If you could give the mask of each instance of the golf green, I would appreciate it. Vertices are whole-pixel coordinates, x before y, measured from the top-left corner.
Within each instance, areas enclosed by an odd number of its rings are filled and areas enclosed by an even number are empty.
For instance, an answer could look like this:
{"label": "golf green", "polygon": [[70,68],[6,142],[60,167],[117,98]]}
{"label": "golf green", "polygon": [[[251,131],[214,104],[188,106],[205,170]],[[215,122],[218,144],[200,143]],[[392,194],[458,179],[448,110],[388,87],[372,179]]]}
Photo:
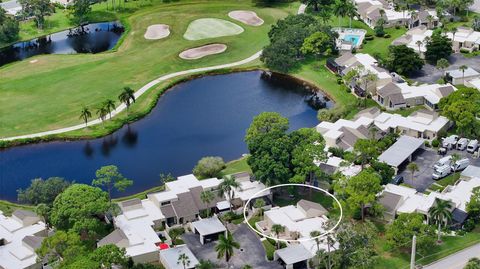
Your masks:
{"label": "golf green", "polygon": [[227,36],[237,35],[243,32],[245,30],[237,24],[222,19],[208,18],[203,18],[192,21],[189,25],[183,37],[188,40],[199,40]]}

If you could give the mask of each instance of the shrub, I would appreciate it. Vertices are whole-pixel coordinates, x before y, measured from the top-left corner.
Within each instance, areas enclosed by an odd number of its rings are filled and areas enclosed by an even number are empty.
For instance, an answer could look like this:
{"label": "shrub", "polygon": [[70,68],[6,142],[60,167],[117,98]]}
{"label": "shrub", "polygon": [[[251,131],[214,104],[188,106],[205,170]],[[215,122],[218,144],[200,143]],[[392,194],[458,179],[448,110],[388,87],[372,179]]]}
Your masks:
{"label": "shrub", "polygon": [[438,147],[440,143],[438,139],[433,139],[431,145],[431,146],[436,148],[437,147]]}
{"label": "shrub", "polygon": [[389,38],[392,36],[389,34],[384,34],[383,37],[385,38]]}
{"label": "shrub", "polygon": [[427,140],[426,139],[424,143],[425,147],[431,147],[431,145],[429,141]]}
{"label": "shrub", "polygon": [[468,219],[465,223],[463,227],[464,231],[469,232],[471,232],[476,226],[475,220],[473,219]]}
{"label": "shrub", "polygon": [[366,35],[364,39],[365,40],[370,40],[370,41],[374,39],[374,36],[373,36],[369,34],[370,35]]}
{"label": "shrub", "polygon": [[343,81],[341,78],[337,78],[337,84],[340,85],[344,82]]}
{"label": "shrub", "polygon": [[194,175],[200,178],[207,178],[218,177],[220,176],[220,172],[225,168],[225,163],[221,157],[205,157],[201,159],[200,159],[196,166],[194,167],[193,171]]}

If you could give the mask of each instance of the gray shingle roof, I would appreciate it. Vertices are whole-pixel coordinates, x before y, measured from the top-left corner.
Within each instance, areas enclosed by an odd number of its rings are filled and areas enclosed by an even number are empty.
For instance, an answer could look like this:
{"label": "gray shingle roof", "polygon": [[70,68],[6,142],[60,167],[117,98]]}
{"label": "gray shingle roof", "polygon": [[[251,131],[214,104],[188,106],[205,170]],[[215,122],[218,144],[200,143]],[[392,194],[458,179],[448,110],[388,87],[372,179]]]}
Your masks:
{"label": "gray shingle roof", "polygon": [[105,237],[100,240],[97,244],[98,246],[102,246],[110,244],[117,244],[123,240],[128,240],[128,239],[124,232],[120,229],[115,229],[115,230]]}
{"label": "gray shingle roof", "polygon": [[379,203],[383,205],[385,209],[386,213],[392,214],[393,215],[399,204],[402,198],[403,197],[399,195],[394,193],[388,192],[383,192],[379,200]]}

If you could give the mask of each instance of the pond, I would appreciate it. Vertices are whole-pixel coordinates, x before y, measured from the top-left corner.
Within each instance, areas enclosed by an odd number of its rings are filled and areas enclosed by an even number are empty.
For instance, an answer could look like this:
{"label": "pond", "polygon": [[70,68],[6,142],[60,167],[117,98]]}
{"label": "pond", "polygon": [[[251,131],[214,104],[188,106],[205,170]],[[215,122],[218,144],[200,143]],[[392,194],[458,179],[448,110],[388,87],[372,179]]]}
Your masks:
{"label": "pond", "polygon": [[[265,77],[261,71],[250,71],[230,74],[203,77],[176,85],[162,96],[155,107],[147,117],[122,128],[112,134],[100,139],[64,142],[51,142],[28,145],[11,148],[0,151],[0,199],[16,200],[16,189],[27,187],[33,178],[58,176],[78,182],[90,184],[98,168],[105,165],[117,165],[123,174],[134,181],[134,185],[121,195],[132,194],[160,184],[160,173],[170,173],[175,176],[189,174],[198,160],[205,156],[221,156],[226,161],[237,159],[248,151],[244,140],[245,133],[254,116],[264,111],[275,111],[290,119],[290,129],[315,126],[318,122],[315,109],[306,102],[311,93],[302,84],[282,76]],[[325,100],[327,108],[333,105],[331,101]]]}
{"label": "pond", "polygon": [[65,54],[88,53],[97,53],[109,50],[114,47],[124,31],[124,28],[120,22],[104,22],[100,23],[87,24],[81,27],[68,30],[37,38],[29,41],[19,42],[0,49],[0,66],[13,62],[22,60],[29,57],[42,54]]}

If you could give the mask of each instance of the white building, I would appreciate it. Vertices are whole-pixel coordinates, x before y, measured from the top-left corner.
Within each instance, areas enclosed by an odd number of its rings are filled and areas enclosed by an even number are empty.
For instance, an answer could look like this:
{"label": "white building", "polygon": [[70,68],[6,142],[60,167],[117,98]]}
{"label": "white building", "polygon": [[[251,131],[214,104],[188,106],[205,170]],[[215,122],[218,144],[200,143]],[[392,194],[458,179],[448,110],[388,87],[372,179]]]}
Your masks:
{"label": "white building", "polygon": [[480,73],[470,67],[468,67],[468,68],[464,70],[456,69],[445,71],[445,75],[448,80],[450,80],[453,85],[457,85],[459,84],[464,85],[470,87],[475,87],[475,85],[470,84],[469,81],[474,80],[476,80],[480,78]]}
{"label": "white building", "polygon": [[480,186],[480,174],[478,177],[474,177],[467,180],[459,180],[455,185],[446,187],[441,193],[433,191],[428,194],[421,193],[412,188],[391,184],[387,184],[381,194],[379,202],[385,207],[385,215],[388,219],[392,219],[397,215],[401,213],[422,213],[428,220],[429,216],[429,209],[434,206],[436,198],[451,202],[454,221],[461,224],[466,219],[466,206],[470,199],[473,189]]}
{"label": "white building", "polygon": [[16,210],[11,217],[7,217],[0,210],[0,268],[11,269],[28,269],[41,268],[41,262],[37,261],[38,256],[36,254],[35,250],[40,247],[43,240],[47,234],[45,225],[35,213],[25,210]]}
{"label": "white building", "polygon": [[[164,265],[165,269],[192,269],[196,267],[199,263],[198,259],[195,256],[191,251],[186,245],[178,246],[160,251],[160,262]],[[180,255],[184,255],[187,257],[188,263],[184,266],[179,260]]]}
{"label": "white building", "polygon": [[3,8],[6,12],[8,15],[15,16],[20,15],[18,14],[22,11],[22,7],[20,4],[17,0],[12,0],[8,1],[2,2],[0,4],[0,8]]}
{"label": "white building", "polygon": [[434,112],[425,110],[418,111],[407,117],[402,116],[398,114],[393,114],[382,112],[377,108],[372,108],[359,112],[354,120],[349,120],[341,119],[333,123],[324,121],[316,126],[316,130],[323,135],[327,147],[338,147],[347,150],[352,150],[355,143],[358,139],[371,139],[373,134],[377,139],[388,133],[398,133],[409,136],[431,140],[437,137],[439,132],[446,130],[450,127],[450,123],[448,119]]}

